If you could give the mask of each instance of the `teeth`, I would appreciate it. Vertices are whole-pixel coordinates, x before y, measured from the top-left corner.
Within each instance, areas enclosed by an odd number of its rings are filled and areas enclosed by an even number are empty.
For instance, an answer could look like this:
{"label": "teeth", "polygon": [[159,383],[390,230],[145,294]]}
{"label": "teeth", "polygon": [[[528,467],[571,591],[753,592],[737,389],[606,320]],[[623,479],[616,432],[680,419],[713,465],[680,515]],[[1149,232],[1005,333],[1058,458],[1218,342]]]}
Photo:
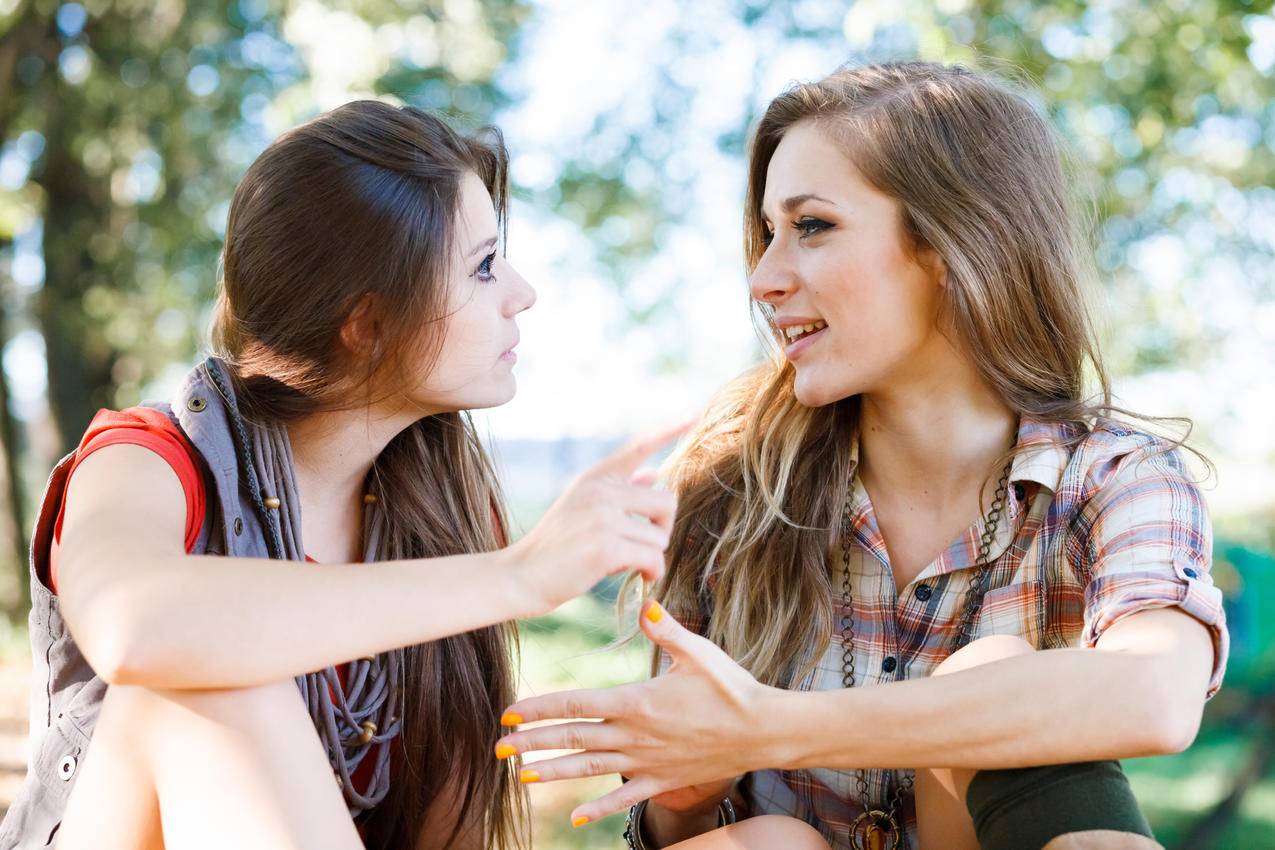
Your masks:
{"label": "teeth", "polygon": [[783,334],[787,339],[792,340],[815,331],[824,329],[827,325],[821,319],[811,324],[795,326],[784,329]]}

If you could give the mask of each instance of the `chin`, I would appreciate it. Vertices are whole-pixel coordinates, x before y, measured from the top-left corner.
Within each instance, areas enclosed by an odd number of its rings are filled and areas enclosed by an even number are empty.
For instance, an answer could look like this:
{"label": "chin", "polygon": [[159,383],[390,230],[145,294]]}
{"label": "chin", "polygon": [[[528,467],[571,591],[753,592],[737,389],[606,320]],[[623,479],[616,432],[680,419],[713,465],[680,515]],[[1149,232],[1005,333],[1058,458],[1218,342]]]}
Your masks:
{"label": "chin", "polygon": [[495,387],[477,397],[470,403],[466,405],[466,409],[487,409],[501,406],[509,402],[515,397],[517,388],[516,383],[511,376],[507,382],[502,382],[501,386]]}
{"label": "chin", "polygon": [[794,385],[794,395],[798,403],[805,407],[814,408],[825,406],[841,400],[855,394],[857,390],[830,385],[826,382],[820,381],[813,375],[803,375],[798,371]]}

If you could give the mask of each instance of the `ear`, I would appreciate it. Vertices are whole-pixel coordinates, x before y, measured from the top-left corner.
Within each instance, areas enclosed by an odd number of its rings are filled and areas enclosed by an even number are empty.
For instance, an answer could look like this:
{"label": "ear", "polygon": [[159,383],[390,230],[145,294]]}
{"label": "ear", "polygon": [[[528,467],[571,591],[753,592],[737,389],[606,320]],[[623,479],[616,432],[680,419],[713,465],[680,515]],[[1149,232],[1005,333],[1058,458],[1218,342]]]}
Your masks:
{"label": "ear", "polygon": [[925,247],[920,258],[922,266],[930,276],[933,283],[941,289],[946,289],[948,285],[948,268],[945,261],[938,251],[931,247]]}
{"label": "ear", "polygon": [[365,293],[358,301],[342,325],[339,333],[341,342],[349,352],[358,356],[368,356],[375,352],[380,343],[380,324],[376,296],[371,293]]}

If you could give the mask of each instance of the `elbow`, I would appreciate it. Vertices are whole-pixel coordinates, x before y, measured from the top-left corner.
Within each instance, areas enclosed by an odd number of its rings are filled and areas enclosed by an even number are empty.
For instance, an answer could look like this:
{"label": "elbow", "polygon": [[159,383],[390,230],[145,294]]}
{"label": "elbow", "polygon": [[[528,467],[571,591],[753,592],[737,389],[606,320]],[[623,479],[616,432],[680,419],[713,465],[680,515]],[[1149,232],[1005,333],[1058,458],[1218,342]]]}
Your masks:
{"label": "elbow", "polygon": [[157,665],[155,640],[146,640],[146,627],[126,603],[115,594],[107,593],[82,610],[71,604],[64,604],[68,628],[80,651],[96,675],[109,685],[144,685],[150,683]]}
{"label": "elbow", "polygon": [[126,625],[116,622],[95,630],[80,643],[80,648],[87,662],[97,676],[110,685],[144,685],[153,683],[155,665],[152,651],[148,652],[142,642],[135,637],[135,631]]}
{"label": "elbow", "polygon": [[96,674],[109,685],[150,685],[154,683],[156,666],[133,641],[122,638],[105,638],[96,645],[91,654],[88,648],[84,650],[85,658]]}
{"label": "elbow", "polygon": [[1135,721],[1141,734],[1140,756],[1170,755],[1183,752],[1193,744],[1199,732],[1203,710],[1202,690],[1197,697],[1191,683],[1181,681],[1170,673],[1150,671],[1152,675],[1143,690],[1142,710],[1135,713]]}
{"label": "elbow", "polygon": [[1197,711],[1194,715],[1187,711],[1162,709],[1158,718],[1149,725],[1151,733],[1146,744],[1146,755],[1171,755],[1183,752],[1191,746],[1196,739],[1200,726],[1200,715]]}

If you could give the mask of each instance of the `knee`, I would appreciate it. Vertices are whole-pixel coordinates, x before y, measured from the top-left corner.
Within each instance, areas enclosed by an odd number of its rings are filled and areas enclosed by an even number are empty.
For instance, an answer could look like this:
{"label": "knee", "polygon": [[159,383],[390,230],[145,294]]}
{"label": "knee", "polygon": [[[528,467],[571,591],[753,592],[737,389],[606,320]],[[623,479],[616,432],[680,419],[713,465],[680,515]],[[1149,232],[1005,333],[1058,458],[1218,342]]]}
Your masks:
{"label": "knee", "polygon": [[941,675],[960,671],[1012,657],[1029,654],[1036,651],[1033,646],[1021,638],[1011,635],[991,635],[974,641],[954,653],[938,665],[931,675]]}
{"label": "knee", "polygon": [[1091,830],[1058,836],[1045,845],[1044,850],[1163,850],[1163,846],[1153,839],[1133,833],[1105,830]]}
{"label": "knee", "polygon": [[828,850],[828,845],[818,831],[803,821],[793,817],[778,815],[762,815],[741,821],[730,828],[735,833],[733,837],[740,840],[745,847],[782,847],[788,850]]}
{"label": "knee", "polygon": [[104,715],[109,709],[114,715],[127,717],[131,724],[153,720],[157,722],[176,717],[187,718],[195,717],[233,725],[273,712],[300,699],[300,693],[292,679],[252,687],[202,690],[170,689],[157,689],[133,685],[113,685],[109,687],[103,705]]}
{"label": "knee", "polygon": [[163,698],[202,713],[215,714],[226,712],[267,711],[281,704],[299,699],[300,693],[294,680],[288,679],[250,687],[197,690],[165,690],[156,692]]}

